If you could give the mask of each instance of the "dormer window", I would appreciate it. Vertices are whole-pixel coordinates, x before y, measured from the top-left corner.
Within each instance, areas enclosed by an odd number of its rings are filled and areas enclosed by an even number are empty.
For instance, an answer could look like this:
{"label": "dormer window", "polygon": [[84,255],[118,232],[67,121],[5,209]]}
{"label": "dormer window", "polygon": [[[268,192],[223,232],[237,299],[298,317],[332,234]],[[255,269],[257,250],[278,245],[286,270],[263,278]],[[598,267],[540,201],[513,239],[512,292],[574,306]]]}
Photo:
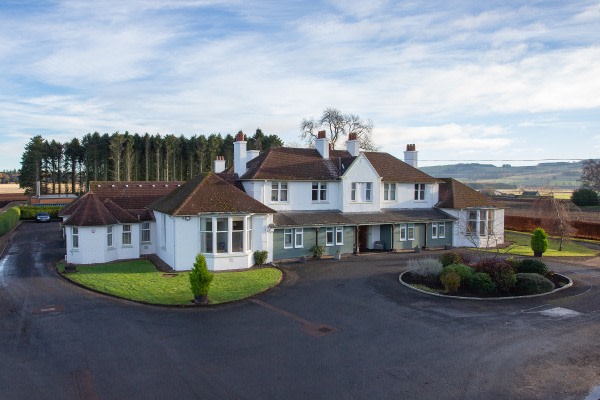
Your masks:
{"label": "dormer window", "polygon": [[274,202],[288,202],[288,182],[272,182],[272,188],[271,201]]}
{"label": "dormer window", "polygon": [[414,200],[421,201],[425,200],[425,184],[415,184],[414,187]]}
{"label": "dormer window", "polygon": [[321,182],[313,182],[312,185],[312,200],[313,202],[317,202],[326,201],[327,199],[327,183]]}

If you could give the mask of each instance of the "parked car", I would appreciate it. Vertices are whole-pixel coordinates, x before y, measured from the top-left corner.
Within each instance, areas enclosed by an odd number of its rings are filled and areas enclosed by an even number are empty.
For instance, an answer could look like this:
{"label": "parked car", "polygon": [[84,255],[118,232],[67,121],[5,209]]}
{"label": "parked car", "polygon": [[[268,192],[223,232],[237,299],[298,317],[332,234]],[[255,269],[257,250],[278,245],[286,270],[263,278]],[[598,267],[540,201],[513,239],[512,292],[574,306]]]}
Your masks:
{"label": "parked car", "polygon": [[36,222],[49,222],[51,218],[50,219],[50,215],[46,212],[37,212],[36,215]]}

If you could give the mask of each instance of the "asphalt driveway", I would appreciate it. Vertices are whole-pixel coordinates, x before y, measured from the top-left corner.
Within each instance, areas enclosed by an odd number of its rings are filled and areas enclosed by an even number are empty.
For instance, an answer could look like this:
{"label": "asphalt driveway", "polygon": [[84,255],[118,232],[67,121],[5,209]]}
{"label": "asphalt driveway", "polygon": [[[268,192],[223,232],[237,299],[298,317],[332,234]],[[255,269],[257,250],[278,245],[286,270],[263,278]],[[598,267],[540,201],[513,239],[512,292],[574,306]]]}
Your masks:
{"label": "asphalt driveway", "polygon": [[4,399],[472,399],[584,399],[593,387],[600,384],[600,307],[598,262],[553,264],[553,268],[574,278],[576,285],[558,294],[529,300],[510,300],[498,302],[442,299],[414,292],[397,283],[408,255],[380,254],[284,266],[286,278],[279,287],[254,299],[208,309],[178,309],[139,305],[92,293],[64,281],[53,271],[53,263],[63,255],[58,224],[21,224],[0,263],[0,397]]}

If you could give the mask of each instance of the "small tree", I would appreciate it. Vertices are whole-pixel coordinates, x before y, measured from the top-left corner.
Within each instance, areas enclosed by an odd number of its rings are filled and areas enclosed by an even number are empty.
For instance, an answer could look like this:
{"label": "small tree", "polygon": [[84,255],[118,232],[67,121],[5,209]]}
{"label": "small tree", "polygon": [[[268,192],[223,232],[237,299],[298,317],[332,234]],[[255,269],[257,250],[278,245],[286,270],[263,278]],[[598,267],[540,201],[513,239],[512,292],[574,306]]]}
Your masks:
{"label": "small tree", "polygon": [[197,303],[206,303],[210,285],[215,275],[207,270],[205,257],[200,253],[196,256],[196,260],[189,274],[189,277],[191,290],[194,295],[194,301]]}
{"label": "small tree", "polygon": [[544,196],[535,201],[533,205],[532,215],[536,217],[540,218],[540,227],[544,229],[547,234],[558,237],[560,239],[559,246],[559,251],[562,251],[564,241],[569,239],[572,235],[573,229],[570,224],[571,220],[570,214],[566,202],[555,198],[552,196]]}
{"label": "small tree", "polygon": [[531,247],[536,257],[542,257],[542,254],[547,250],[548,246],[548,236],[545,231],[541,228],[536,228],[533,232],[531,239]]}
{"label": "small tree", "polygon": [[600,203],[600,199],[596,191],[592,189],[588,188],[579,188],[572,193],[571,199],[574,204],[581,207],[584,206],[598,206]]}
{"label": "small tree", "polygon": [[254,252],[254,260],[256,265],[263,265],[266,261],[268,257],[268,251],[265,250],[263,251],[258,250]]}

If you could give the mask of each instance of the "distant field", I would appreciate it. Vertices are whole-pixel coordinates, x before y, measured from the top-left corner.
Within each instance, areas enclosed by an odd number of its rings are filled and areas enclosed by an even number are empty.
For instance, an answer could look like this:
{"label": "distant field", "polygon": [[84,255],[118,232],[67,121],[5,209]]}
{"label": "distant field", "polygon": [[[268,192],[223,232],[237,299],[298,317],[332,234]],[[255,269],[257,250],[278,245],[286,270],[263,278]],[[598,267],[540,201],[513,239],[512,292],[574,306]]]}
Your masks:
{"label": "distant field", "polygon": [[24,193],[24,189],[19,188],[19,185],[15,183],[9,183],[7,184],[0,184],[0,194],[22,194]]}
{"label": "distant field", "polygon": [[[570,199],[573,192],[573,190],[566,190],[564,189],[556,190],[544,188],[529,188],[526,190],[539,191],[542,196],[553,195],[554,198],[561,199]],[[502,193],[518,195],[522,193],[522,189],[499,189]]]}

